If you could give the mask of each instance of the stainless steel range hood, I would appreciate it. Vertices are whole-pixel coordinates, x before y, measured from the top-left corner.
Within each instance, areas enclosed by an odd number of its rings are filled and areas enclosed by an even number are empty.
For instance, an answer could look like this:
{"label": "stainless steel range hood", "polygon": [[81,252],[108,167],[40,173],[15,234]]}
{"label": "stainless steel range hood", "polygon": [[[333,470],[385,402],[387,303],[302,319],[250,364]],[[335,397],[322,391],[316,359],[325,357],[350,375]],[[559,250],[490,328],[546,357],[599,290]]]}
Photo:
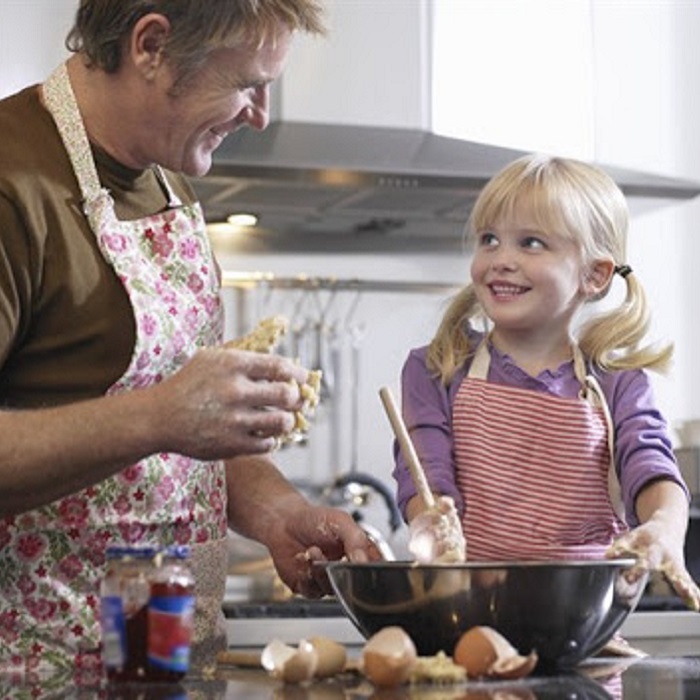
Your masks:
{"label": "stainless steel range hood", "polygon": [[[276,121],[261,133],[246,128],[229,136],[215,154],[214,164],[208,176],[193,181],[210,223],[223,220],[235,210],[257,213],[264,231],[278,239],[293,239],[299,247],[307,246],[318,236],[328,245],[331,237],[344,238],[351,248],[358,240],[379,242],[393,239],[421,241],[433,247],[438,239],[459,242],[468,213],[480,189],[497,170],[525,152],[435,135],[428,132],[410,129]],[[690,199],[700,194],[698,183],[602,165],[630,198],[656,206],[669,200]]]}

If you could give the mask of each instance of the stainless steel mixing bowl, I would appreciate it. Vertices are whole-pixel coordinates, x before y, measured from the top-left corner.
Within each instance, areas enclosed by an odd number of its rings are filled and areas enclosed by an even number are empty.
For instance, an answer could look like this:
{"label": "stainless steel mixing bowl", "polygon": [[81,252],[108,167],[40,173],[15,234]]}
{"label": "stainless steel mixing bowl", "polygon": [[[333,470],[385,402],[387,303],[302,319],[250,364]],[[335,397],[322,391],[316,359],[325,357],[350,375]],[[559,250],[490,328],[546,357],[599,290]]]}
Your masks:
{"label": "stainless steel mixing bowl", "polygon": [[355,626],[366,638],[388,625],[399,625],[411,636],[420,655],[432,655],[441,650],[451,655],[460,636],[474,625],[492,626],[524,655],[535,649],[539,656],[538,670],[570,668],[603,648],[637,604],[646,583],[646,575],[630,583],[629,570],[635,563],[634,558],[590,561],[510,562],[471,563],[456,565],[420,565],[413,562],[381,562],[362,564],[335,562],[328,565],[327,571],[337,597]]}

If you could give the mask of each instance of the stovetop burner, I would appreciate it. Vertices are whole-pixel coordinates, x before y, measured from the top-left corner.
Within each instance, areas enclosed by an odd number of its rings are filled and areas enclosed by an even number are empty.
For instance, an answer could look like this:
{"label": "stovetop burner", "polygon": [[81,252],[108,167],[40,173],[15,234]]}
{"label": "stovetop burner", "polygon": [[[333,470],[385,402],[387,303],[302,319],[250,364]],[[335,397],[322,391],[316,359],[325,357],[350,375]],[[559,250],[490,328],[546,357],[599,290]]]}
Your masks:
{"label": "stovetop burner", "polygon": [[345,613],[342,606],[336,598],[327,598],[315,600],[293,598],[285,601],[265,601],[259,602],[243,601],[225,601],[222,606],[226,618],[317,618],[344,617]]}
{"label": "stovetop burner", "polygon": [[636,607],[636,611],[644,612],[661,611],[688,611],[687,607],[679,597],[675,595],[663,595],[643,594]]}

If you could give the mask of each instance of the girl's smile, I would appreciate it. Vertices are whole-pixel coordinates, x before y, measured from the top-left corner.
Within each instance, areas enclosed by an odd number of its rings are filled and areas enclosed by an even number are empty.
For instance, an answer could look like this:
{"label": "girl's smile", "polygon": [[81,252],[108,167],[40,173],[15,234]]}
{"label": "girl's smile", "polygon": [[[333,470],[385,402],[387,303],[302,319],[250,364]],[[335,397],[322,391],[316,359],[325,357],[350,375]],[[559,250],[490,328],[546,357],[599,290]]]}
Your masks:
{"label": "girl's smile", "polygon": [[488,286],[495,298],[499,300],[506,301],[511,298],[519,296],[526,293],[529,289],[529,287],[511,284],[506,282],[497,281],[489,284]]}

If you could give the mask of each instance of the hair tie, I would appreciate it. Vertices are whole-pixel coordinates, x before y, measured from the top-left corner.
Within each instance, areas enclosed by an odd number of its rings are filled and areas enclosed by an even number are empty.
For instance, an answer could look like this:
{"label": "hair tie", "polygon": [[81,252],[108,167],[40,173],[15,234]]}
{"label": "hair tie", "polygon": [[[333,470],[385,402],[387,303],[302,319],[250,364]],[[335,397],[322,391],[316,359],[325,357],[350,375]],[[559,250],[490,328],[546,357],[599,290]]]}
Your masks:
{"label": "hair tie", "polygon": [[618,265],[614,267],[614,272],[620,275],[624,279],[630,274],[632,273],[632,268],[626,264]]}

